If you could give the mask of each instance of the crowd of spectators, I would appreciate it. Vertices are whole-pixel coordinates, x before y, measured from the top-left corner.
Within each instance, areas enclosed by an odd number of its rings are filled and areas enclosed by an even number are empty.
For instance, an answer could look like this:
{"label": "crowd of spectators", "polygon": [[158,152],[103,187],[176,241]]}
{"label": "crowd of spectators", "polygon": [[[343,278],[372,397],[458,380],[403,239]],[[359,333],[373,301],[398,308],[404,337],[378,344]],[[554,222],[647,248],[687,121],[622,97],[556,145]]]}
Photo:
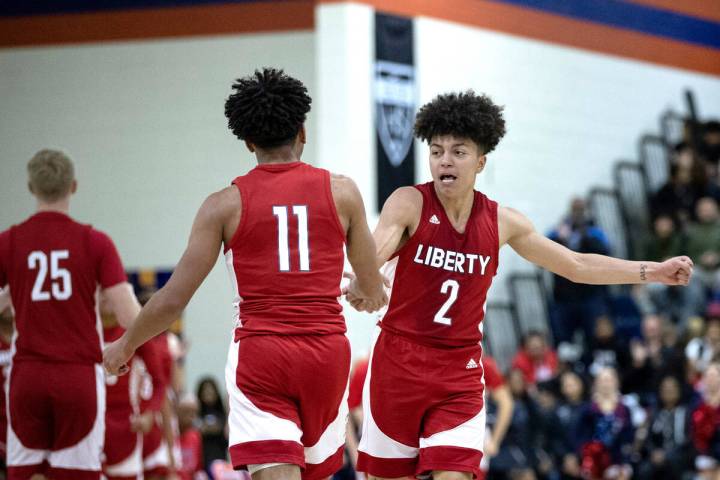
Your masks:
{"label": "crowd of spectators", "polygon": [[[553,279],[549,331],[528,331],[505,376],[515,402],[511,423],[497,454],[491,459],[487,479],[650,479],[720,479],[720,208],[720,123],[713,121],[703,125],[672,150],[667,183],[647,196],[651,225],[636,259],[660,261],[673,256],[688,255],[696,265],[693,279],[688,287],[646,286],[616,291],[600,286],[578,285],[558,276]],[[578,197],[571,202],[569,213],[547,236],[573,250],[585,253],[613,254],[607,234],[595,224],[583,200]],[[616,314],[618,297],[633,306],[620,322]]]}

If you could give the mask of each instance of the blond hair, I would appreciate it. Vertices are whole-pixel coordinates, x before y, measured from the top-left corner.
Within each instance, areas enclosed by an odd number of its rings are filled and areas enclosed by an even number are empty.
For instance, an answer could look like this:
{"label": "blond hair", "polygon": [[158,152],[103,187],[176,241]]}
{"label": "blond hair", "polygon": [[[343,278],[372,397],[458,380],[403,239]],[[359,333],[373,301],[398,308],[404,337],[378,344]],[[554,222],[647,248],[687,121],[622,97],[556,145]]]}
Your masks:
{"label": "blond hair", "polygon": [[28,163],[27,167],[29,179],[29,185],[32,192],[40,199],[49,202],[53,202],[61,199],[70,193],[75,178],[73,164],[69,157],[62,152],[55,150],[45,149],[36,153]]}

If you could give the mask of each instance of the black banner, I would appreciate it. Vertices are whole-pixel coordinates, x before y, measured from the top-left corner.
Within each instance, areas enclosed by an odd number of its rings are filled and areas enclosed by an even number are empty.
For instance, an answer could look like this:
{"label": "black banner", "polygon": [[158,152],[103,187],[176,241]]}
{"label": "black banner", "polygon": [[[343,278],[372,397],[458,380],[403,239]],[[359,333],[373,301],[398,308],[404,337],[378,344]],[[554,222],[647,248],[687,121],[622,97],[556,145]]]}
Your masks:
{"label": "black banner", "polygon": [[412,19],[377,13],[375,19],[375,38],[376,52],[374,93],[375,97],[375,107],[377,175],[377,203],[379,211],[388,197],[397,187],[415,184],[415,165],[413,141],[413,130],[416,106],[415,71],[413,49],[413,24]]}

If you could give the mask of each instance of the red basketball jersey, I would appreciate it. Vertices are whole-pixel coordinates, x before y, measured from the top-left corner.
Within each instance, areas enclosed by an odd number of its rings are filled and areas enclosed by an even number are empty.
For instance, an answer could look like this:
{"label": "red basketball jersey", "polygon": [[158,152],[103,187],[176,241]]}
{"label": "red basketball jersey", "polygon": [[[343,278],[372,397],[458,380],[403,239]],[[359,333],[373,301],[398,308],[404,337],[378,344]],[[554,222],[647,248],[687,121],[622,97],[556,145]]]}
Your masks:
{"label": "red basketball jersey", "polygon": [[23,223],[0,233],[0,285],[9,284],[12,301],[15,309],[16,332],[14,361],[35,360],[88,364],[102,362],[99,324],[95,309],[95,295],[98,287],[107,288],[127,280],[121,261],[113,243],[108,236],[88,226],[76,222],[66,215],[58,212],[39,212]]}
{"label": "red basketball jersey", "polygon": [[325,334],[345,332],[345,325],[338,299],[343,268],[345,235],[337,214],[331,191],[329,172],[300,162],[278,164],[262,164],[232,182],[239,190],[242,200],[242,210],[240,224],[230,243],[224,251],[235,295],[236,337],[257,334]]}
{"label": "red basketball jersey", "polygon": [[396,254],[398,259],[388,311],[380,323],[383,329],[407,337],[416,342],[431,346],[448,347],[466,346],[479,343],[482,338],[482,326],[487,292],[498,267],[499,242],[497,220],[497,204],[476,190],[472,209],[464,233],[457,232],[452,226],[431,182],[415,186],[423,195],[423,204],[420,222],[416,232]]}

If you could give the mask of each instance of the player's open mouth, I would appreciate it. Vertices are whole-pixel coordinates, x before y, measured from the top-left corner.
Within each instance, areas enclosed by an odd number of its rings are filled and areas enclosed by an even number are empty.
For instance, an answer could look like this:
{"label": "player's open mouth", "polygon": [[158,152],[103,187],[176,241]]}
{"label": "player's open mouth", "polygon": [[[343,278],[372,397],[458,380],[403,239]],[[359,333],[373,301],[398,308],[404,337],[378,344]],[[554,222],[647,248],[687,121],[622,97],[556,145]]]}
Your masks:
{"label": "player's open mouth", "polygon": [[456,177],[452,175],[441,175],[440,178],[441,182],[447,184],[453,183],[456,179]]}

